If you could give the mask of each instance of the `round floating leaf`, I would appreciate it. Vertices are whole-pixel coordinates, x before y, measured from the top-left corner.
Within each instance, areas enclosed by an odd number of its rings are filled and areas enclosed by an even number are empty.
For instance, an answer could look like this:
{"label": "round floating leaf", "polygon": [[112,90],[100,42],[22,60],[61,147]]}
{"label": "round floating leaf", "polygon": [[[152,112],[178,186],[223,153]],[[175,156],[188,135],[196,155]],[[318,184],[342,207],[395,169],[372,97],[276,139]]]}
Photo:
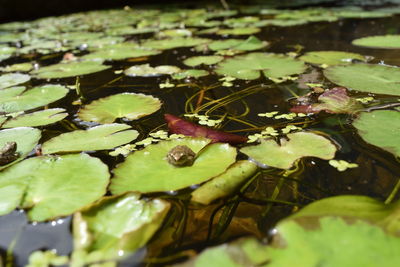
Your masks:
{"label": "round floating leaf", "polygon": [[223,60],[223,57],[221,56],[194,56],[196,57],[191,57],[184,60],[183,63],[188,66],[194,67],[202,64],[209,65],[215,64]]}
{"label": "round floating leaf", "polygon": [[15,73],[11,73],[9,74],[5,74],[0,76],[0,89],[2,89],[20,84],[24,83],[30,80],[30,76],[26,74]]}
{"label": "round floating leaf", "polygon": [[[98,199],[105,193],[109,178],[108,167],[98,159],[91,157],[86,154],[73,154],[59,157],[50,157],[44,156],[31,158],[14,165],[6,169],[0,173],[0,191],[7,192],[4,188],[9,188],[18,193],[19,199],[13,198],[12,202],[23,208],[29,208],[28,217],[34,221],[42,221],[51,219],[56,217],[68,215],[84,207]],[[2,197],[0,207],[9,201]],[[11,205],[10,204],[7,211],[11,211]]]}
{"label": "round floating leaf", "polygon": [[197,78],[209,75],[209,72],[204,70],[190,69],[189,70],[185,70],[181,72],[171,75],[172,78],[178,80],[188,78]]}
{"label": "round floating leaf", "polygon": [[335,156],[336,148],[329,140],[322,136],[313,133],[305,132],[298,132],[286,135],[289,140],[282,138],[280,140],[280,145],[273,140],[262,140],[261,144],[242,148],[240,151],[247,155],[258,162],[273,167],[284,169],[288,169],[292,167],[295,161],[303,157],[316,157],[327,160],[331,159]]}
{"label": "round floating leaf", "polygon": [[316,64],[321,65],[323,64],[328,65],[343,65],[352,63],[352,60],[356,59],[362,61],[366,61],[365,57],[359,54],[346,52],[336,51],[313,51],[315,52],[310,52],[306,53],[302,56],[299,59],[308,63]]}
{"label": "round floating leaf", "polygon": [[311,222],[305,222],[304,226],[298,222],[292,220],[280,222],[276,228],[277,235],[271,246],[266,250],[269,260],[268,266],[316,266],[320,263],[327,263],[323,266],[363,266],[367,267],[380,266],[400,266],[400,256],[398,252],[400,245],[400,238],[385,233],[381,228],[364,221],[357,221],[350,223],[346,223],[343,219],[335,217],[324,217],[314,221],[314,223],[320,226],[309,228]]}
{"label": "round floating leaf", "polygon": [[109,66],[102,65],[102,62],[92,61],[84,61],[80,62],[75,62],[61,63],[53,65],[42,67],[37,70],[30,72],[38,78],[44,79],[63,78],[89,74],[105,70],[111,67]]}
{"label": "round floating leaf", "polygon": [[189,47],[207,43],[210,41],[209,39],[189,37],[188,38],[178,37],[179,38],[175,38],[156,40],[147,40],[142,43],[143,48],[144,47],[149,47],[155,49],[165,50],[174,48],[183,47]]}
{"label": "round floating leaf", "polygon": [[328,68],[324,71],[324,75],[332,82],[350,89],[366,92],[381,94],[396,95],[400,95],[400,69],[396,67],[382,65],[362,64],[352,64],[354,65],[342,66],[336,66]]}
{"label": "round floating leaf", "polygon": [[148,95],[132,93],[122,93],[99,99],[87,105],[78,112],[78,117],[85,121],[91,121],[101,123],[111,123],[118,118],[126,118],[131,120],[135,120],[155,112],[161,107],[161,103],[159,99]]}
{"label": "round floating leaf", "polygon": [[26,114],[19,115],[16,117],[8,120],[0,127],[4,128],[23,127],[23,126],[28,127],[32,127],[48,125],[59,121],[65,118],[69,114],[64,112],[66,110],[58,107],[54,109],[49,109]]}
{"label": "round floating leaf", "polygon": [[395,49],[399,49],[400,47],[400,35],[383,35],[379,36],[372,36],[356,39],[352,41],[353,46],[354,45],[367,47],[376,48]]}
{"label": "round floating leaf", "polygon": [[394,154],[395,156],[400,157],[400,112],[392,110],[380,110],[367,113],[368,112],[362,112],[358,118],[353,122],[353,126],[357,129],[360,136],[367,142],[390,152]]}
{"label": "round floating leaf", "polygon": [[267,78],[280,78],[291,75],[302,73],[306,68],[303,62],[297,60],[287,56],[278,54],[250,53],[250,54],[239,56],[220,62],[217,67],[216,71],[218,74],[230,76],[241,79],[251,80],[259,78],[261,71]]}
{"label": "round floating leaf", "polygon": [[138,194],[131,193],[122,196],[112,197],[105,197],[80,213],[74,215],[73,229],[74,241],[74,254],[81,250],[86,256],[85,264],[107,260],[112,260],[124,258],[139,248],[145,245],[157,230],[161,226],[170,206],[168,202],[159,199],[147,200],[141,200]]}
{"label": "round floating leaf", "polygon": [[98,49],[93,52],[82,57],[84,59],[107,60],[120,60],[128,58],[140,57],[147,56],[156,55],[160,53],[160,51],[152,49],[146,46],[140,47],[134,43],[122,43],[113,45],[105,46],[100,49]]}
{"label": "round floating leaf", "polygon": [[31,63],[16,63],[18,64],[9,65],[5,67],[0,67],[0,70],[6,72],[16,72],[14,71],[28,72],[33,69],[33,64]]}
{"label": "round floating leaf", "polygon": [[[68,89],[63,86],[59,85],[46,85],[33,88],[17,95],[10,95],[6,97],[0,99],[0,111],[8,113],[33,109],[42,106],[49,104],[58,100],[64,97],[68,93]],[[12,94],[21,89],[17,90],[15,88],[5,89],[8,90],[13,90]]]}
{"label": "round floating leaf", "polygon": [[17,146],[16,153],[18,153],[18,158],[14,161],[6,165],[0,166],[0,170],[1,169],[5,168],[21,160],[27,156],[35,147],[41,138],[41,134],[40,130],[34,128],[24,127],[17,127],[19,128],[6,129],[0,131],[0,148],[4,147],[6,143],[11,142],[16,142]]}
{"label": "round floating leaf", "polygon": [[216,40],[208,44],[209,49],[216,51],[229,49],[243,51],[248,51],[257,50],[262,48],[268,45],[268,42],[262,41],[257,38],[258,37],[250,36],[247,40],[239,39]]}
{"label": "round floating leaf", "polygon": [[[128,156],[124,162],[116,167],[113,171],[115,175],[112,181],[110,188],[113,194],[118,194],[129,191],[148,192],[156,192],[163,191],[178,190],[192,185],[201,183],[225,171],[227,167],[235,161],[236,153],[236,149],[227,144],[217,143],[206,146],[211,141],[207,139],[185,138],[168,141],[162,141],[156,144],[149,145],[142,150],[136,151],[132,154]],[[167,155],[171,149],[178,145],[184,145],[190,148],[194,152],[198,154],[192,166],[181,167],[177,167],[171,164],[167,160]]]}
{"label": "round floating leaf", "polygon": [[158,66],[156,67],[152,67],[148,64],[144,64],[142,65],[136,65],[129,68],[124,71],[125,75],[134,77],[139,76],[147,77],[163,75],[172,74],[177,73],[181,71],[181,69],[175,66],[165,65]]}
{"label": "round floating leaf", "polygon": [[4,98],[8,98],[20,95],[22,93],[25,91],[26,87],[22,86],[15,86],[17,87],[12,87],[1,90],[0,91],[0,99]]}
{"label": "round floating leaf", "polygon": [[128,143],[137,138],[138,134],[137,130],[126,130],[131,128],[131,126],[124,124],[108,124],[95,127],[85,130],[78,130],[62,134],[47,141],[42,145],[42,152],[45,154],[49,154],[61,152],[69,152],[86,151],[110,149]]}
{"label": "round floating leaf", "polygon": [[246,28],[242,28],[226,29],[222,29],[217,31],[217,34],[222,35],[247,35],[254,34],[260,32],[260,28],[253,27],[250,27]]}

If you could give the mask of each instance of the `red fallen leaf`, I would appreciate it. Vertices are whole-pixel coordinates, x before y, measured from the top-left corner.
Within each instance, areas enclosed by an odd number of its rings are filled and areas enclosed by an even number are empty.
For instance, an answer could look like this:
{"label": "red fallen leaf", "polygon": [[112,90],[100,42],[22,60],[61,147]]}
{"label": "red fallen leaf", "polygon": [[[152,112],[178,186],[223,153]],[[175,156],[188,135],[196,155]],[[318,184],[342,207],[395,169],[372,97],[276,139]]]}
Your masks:
{"label": "red fallen leaf", "polygon": [[165,120],[167,121],[169,130],[173,133],[178,134],[182,134],[186,136],[197,137],[204,137],[212,140],[212,143],[221,142],[233,144],[238,144],[246,142],[247,138],[239,135],[228,133],[221,131],[214,130],[210,128],[198,125],[194,123],[185,120],[171,114],[164,114]]}
{"label": "red fallen leaf", "polygon": [[320,111],[324,111],[328,113],[353,113],[358,110],[363,106],[353,98],[348,96],[346,88],[342,87],[336,87],[326,91],[318,96],[318,103],[312,102],[311,98],[315,93],[309,94],[300,98],[300,104],[295,106],[290,109],[291,112],[300,113],[319,113]]}

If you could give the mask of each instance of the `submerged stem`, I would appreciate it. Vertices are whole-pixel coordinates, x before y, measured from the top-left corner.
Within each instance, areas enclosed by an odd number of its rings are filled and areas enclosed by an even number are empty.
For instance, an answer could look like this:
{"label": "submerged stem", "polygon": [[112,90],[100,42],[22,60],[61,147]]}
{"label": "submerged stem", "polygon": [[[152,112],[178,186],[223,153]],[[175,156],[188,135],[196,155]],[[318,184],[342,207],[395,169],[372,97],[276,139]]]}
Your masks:
{"label": "submerged stem", "polygon": [[384,204],[390,204],[393,200],[396,195],[400,189],[400,179],[399,179],[396,184],[392,191],[385,201]]}

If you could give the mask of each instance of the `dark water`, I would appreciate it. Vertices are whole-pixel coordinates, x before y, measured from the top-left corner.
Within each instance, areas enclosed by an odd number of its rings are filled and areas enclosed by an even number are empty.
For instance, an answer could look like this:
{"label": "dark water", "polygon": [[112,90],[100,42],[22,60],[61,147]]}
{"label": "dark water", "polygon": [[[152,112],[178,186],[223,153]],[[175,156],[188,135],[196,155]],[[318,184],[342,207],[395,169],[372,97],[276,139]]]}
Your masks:
{"label": "dark water", "polygon": [[[388,196],[397,181],[400,165],[391,154],[367,144],[358,136],[349,124],[351,116],[321,114],[313,118],[308,128],[327,133],[341,148],[336,157],[360,164],[358,168],[341,173],[330,167],[326,161],[311,158],[303,160],[296,171],[283,178],[283,171],[269,169],[262,172],[255,178],[245,191],[230,199],[202,208],[190,205],[187,198],[190,189],[174,194],[156,194],[168,200],[174,205],[164,226],[173,225],[180,227],[175,242],[160,250],[156,241],[163,236],[163,228],[158,232],[148,247],[126,261],[125,266],[131,266],[139,262],[147,252],[150,257],[149,263],[163,265],[163,259],[154,260],[154,256],[167,257],[188,249],[198,249],[230,240],[236,237],[250,234],[262,238],[268,236],[268,232],[274,224],[302,206],[315,200],[335,195],[352,194],[368,195],[383,200]],[[332,50],[354,52],[375,57],[373,63],[383,62],[390,65],[400,65],[399,50],[368,49],[352,46],[351,41],[357,38],[374,35],[395,34],[400,32],[400,15],[387,18],[371,19],[346,19],[331,23],[321,22],[291,27],[266,27],[256,35],[259,39],[271,41],[271,46],[264,51],[282,53],[294,51],[294,45],[301,45],[305,51]],[[189,111],[184,109],[186,100],[196,93],[196,88],[185,87],[168,89],[158,89],[158,83],[165,81],[165,77],[157,78],[133,78],[115,75],[112,71],[141,62],[109,62],[114,68],[103,72],[84,76],[80,79],[81,87],[87,103],[99,98],[122,92],[130,92],[150,94],[161,99],[163,103],[161,110],[148,117],[128,123],[140,132],[139,141],[156,128],[166,129],[162,114],[167,113],[180,115]],[[24,266],[27,262],[27,258],[32,251],[43,249],[56,249],[59,254],[66,255],[71,251],[72,243],[70,232],[70,216],[53,222],[32,224],[27,222],[24,212],[15,211],[8,215],[0,217],[0,249],[4,255],[14,241],[15,245],[12,249],[13,260],[16,266]],[[293,97],[287,89],[292,88],[299,94],[305,94],[288,83],[275,85],[263,78],[252,82],[237,82],[238,86],[230,88],[217,88],[209,91],[207,97],[217,99],[254,85],[254,93],[221,107],[211,114],[220,115],[223,111],[235,117],[246,111],[246,105],[251,109],[243,119],[247,122],[262,127],[277,124],[274,120],[261,119],[256,114],[273,110],[278,110],[286,114],[289,110],[288,98]],[[167,64],[185,68],[181,60],[195,54],[191,49],[185,48],[165,51],[145,62],[154,65]],[[68,104],[78,97],[72,90],[65,99],[49,106],[66,108],[71,115],[67,119],[74,127],[85,128],[73,117],[79,107]],[[43,129],[43,141],[71,129],[63,122]],[[249,126],[242,123],[231,121],[222,129],[245,135],[255,132],[247,130]],[[113,158],[101,151],[94,154],[108,164],[111,170],[118,162],[123,161],[123,157]],[[201,86],[209,85],[217,81],[217,77],[210,76],[194,81]],[[271,201],[271,194],[280,181],[284,185],[276,200]],[[73,84],[76,79],[60,79],[59,83]],[[46,60],[48,64],[60,60],[61,56]],[[13,61],[7,60],[4,65]],[[39,83],[34,80],[32,84]]]}

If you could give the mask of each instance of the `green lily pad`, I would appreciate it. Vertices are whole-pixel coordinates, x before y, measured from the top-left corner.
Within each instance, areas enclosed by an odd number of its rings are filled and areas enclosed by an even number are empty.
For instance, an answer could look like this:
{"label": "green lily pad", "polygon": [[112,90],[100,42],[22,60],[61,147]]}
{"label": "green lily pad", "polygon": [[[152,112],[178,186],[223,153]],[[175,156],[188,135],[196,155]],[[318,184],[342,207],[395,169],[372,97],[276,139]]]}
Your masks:
{"label": "green lily pad", "polygon": [[59,157],[49,156],[36,157],[25,160],[6,169],[0,173],[0,192],[8,195],[10,191],[14,193],[12,198],[2,198],[0,201],[0,214],[5,214],[11,211],[18,206],[24,208],[29,208],[27,213],[30,220],[37,221],[42,221],[71,214],[100,198],[105,193],[109,178],[108,167],[98,159],[91,157],[86,154],[73,154]]}
{"label": "green lily pad", "polygon": [[[8,113],[33,109],[41,106],[49,104],[58,100],[64,97],[68,93],[68,89],[63,86],[59,85],[45,85],[43,86],[35,87],[31,89],[17,95],[10,95],[1,99],[0,100],[0,111]],[[20,89],[11,88],[5,90],[13,90],[12,93],[17,93]]]}
{"label": "green lily pad", "polygon": [[209,65],[215,64],[223,60],[224,58],[221,56],[194,56],[196,57],[191,57],[184,60],[183,63],[188,66],[194,67],[202,64]]}
{"label": "green lily pad", "polygon": [[5,88],[7,89],[0,90],[0,99],[4,98],[8,98],[20,95],[22,93],[26,90],[26,87],[22,86],[14,86],[16,87]]}
{"label": "green lily pad", "polygon": [[111,124],[102,125],[84,130],[77,130],[72,132],[64,133],[45,142],[42,146],[42,152],[45,154],[50,154],[62,152],[71,152],[86,151],[110,149],[130,142],[137,138],[139,134],[136,130],[129,130],[131,126],[124,124],[119,124],[115,123]]}
{"label": "green lily pad", "polygon": [[152,67],[148,64],[143,64],[141,65],[136,65],[129,68],[124,71],[125,75],[134,77],[139,76],[147,77],[163,75],[172,74],[177,73],[181,71],[181,69],[175,66],[166,65],[162,65],[154,67]]}
{"label": "green lily pad", "polygon": [[16,49],[15,47],[1,46],[0,47],[0,63],[3,59],[4,60],[12,56],[12,55],[15,51]]}
{"label": "green lily pad", "polygon": [[306,68],[303,62],[297,60],[287,56],[279,54],[251,53],[249,54],[228,59],[219,63],[216,69],[216,73],[223,75],[230,76],[241,79],[252,80],[259,78],[261,72],[268,78],[280,78],[291,75],[302,73]]}
{"label": "green lily pad", "polygon": [[360,113],[359,117],[353,122],[353,126],[357,129],[360,136],[367,142],[390,152],[394,154],[395,156],[400,157],[400,112],[392,110],[377,110],[379,111],[368,112],[370,113],[364,112]]}
{"label": "green lily pad", "polygon": [[354,65],[342,66],[335,66],[328,68],[324,71],[324,75],[331,81],[337,84],[357,91],[393,95],[400,95],[400,69],[396,67],[382,65],[362,64],[352,64]]}
{"label": "green lily pad", "polygon": [[89,74],[105,70],[110,68],[110,66],[106,66],[101,63],[103,62],[89,61],[84,61],[80,62],[75,62],[61,63],[48,66],[42,67],[36,70],[31,71],[31,74],[35,75],[37,78],[46,79],[63,78]]}
{"label": "green lily pad", "polygon": [[[34,128],[24,127],[17,127],[19,128],[6,129],[0,131],[0,148],[3,148],[7,142],[16,142],[17,146],[16,153],[18,153],[18,158],[14,161],[6,165],[0,166],[0,170],[5,168],[25,158],[35,147],[41,138],[41,134],[40,130]],[[1,207],[0,210],[1,212]]]}
{"label": "green lily pad", "polygon": [[20,84],[24,83],[30,80],[30,76],[26,74],[15,73],[11,73],[9,74],[4,74],[0,76],[0,89],[2,89]]}
{"label": "green lily pad", "polygon": [[246,27],[242,28],[224,29],[217,30],[217,34],[222,35],[249,35],[254,34],[260,32],[261,29],[260,28],[252,27]]}
{"label": "green lily pad", "polygon": [[303,157],[316,157],[327,160],[335,157],[336,147],[325,137],[309,132],[298,132],[296,133],[287,134],[288,140],[284,138],[280,138],[280,145],[273,140],[262,140],[259,145],[245,147],[240,149],[240,151],[260,163],[273,167],[284,169],[290,169],[297,160]]}
{"label": "green lily pad", "polygon": [[229,49],[241,51],[248,51],[257,50],[262,48],[268,45],[268,42],[259,40],[256,36],[251,36],[245,40],[241,39],[237,39],[217,40],[212,42],[208,44],[209,49],[214,50],[212,51],[217,51]]}
{"label": "green lily pad", "polygon": [[123,94],[118,94],[96,100],[82,108],[78,113],[79,118],[85,121],[91,121],[101,123],[111,123],[118,118],[126,118],[130,120],[135,120],[155,112],[161,107],[161,103],[159,99],[148,95],[132,93],[121,93]]}
{"label": "green lily pad", "polygon": [[329,66],[336,65],[344,65],[352,63],[352,59],[357,59],[362,61],[366,61],[366,58],[362,55],[354,53],[345,52],[339,51],[312,51],[314,52],[309,52],[300,57],[299,59],[305,62],[315,64],[321,65],[324,64]]}
{"label": "green lily pad", "polygon": [[386,234],[381,228],[364,221],[357,221],[350,223],[345,222],[343,219],[334,217],[323,217],[315,221],[319,227],[309,229],[308,226],[292,220],[280,222],[276,228],[278,234],[274,239],[271,246],[266,250],[269,260],[268,266],[316,266],[321,263],[325,266],[360,266],[371,267],[379,265],[384,266],[398,266],[400,263],[400,256],[397,251],[400,246],[400,238]]}
{"label": "green lily pad", "polygon": [[98,60],[102,61],[103,60],[123,60],[121,59],[140,57],[147,56],[156,55],[160,53],[160,51],[151,49],[151,47],[145,46],[140,47],[135,43],[122,43],[118,44],[105,46],[90,53],[82,57],[83,59]]}
{"label": "green lily pad", "polygon": [[[6,72],[16,72],[14,71],[28,72],[33,69],[33,64],[31,63],[19,63],[11,65],[4,67],[0,67],[0,70]],[[0,56],[1,58],[1,54]]]}
{"label": "green lily pad", "polygon": [[242,160],[235,163],[226,170],[225,172],[209,181],[204,184],[191,193],[192,196],[191,201],[193,202],[200,203],[206,205],[210,204],[214,200],[228,196],[234,192],[237,188],[257,171],[257,165],[254,163],[246,160]]}
{"label": "green lily pad", "polygon": [[155,49],[164,50],[181,47],[190,47],[202,44],[207,43],[211,40],[208,39],[191,37],[184,38],[182,37],[179,37],[175,38],[156,40],[147,40],[142,43],[142,47],[147,47]]}
{"label": "green lily pad", "polygon": [[55,108],[53,109],[48,109],[31,113],[18,115],[18,116],[8,120],[0,126],[3,128],[24,127],[22,126],[28,127],[32,127],[48,125],[59,121],[65,118],[69,113],[65,113],[65,109],[59,108]]}
{"label": "green lily pad", "polygon": [[187,78],[197,78],[210,75],[209,74],[209,72],[205,70],[191,69],[187,69],[189,70],[184,70],[178,73],[176,73],[170,76],[174,79],[179,80]]}
{"label": "green lily pad", "polygon": [[373,48],[395,49],[400,49],[400,35],[381,35],[379,36],[372,36],[356,39],[352,41],[353,46],[354,45]]}
{"label": "green lily pad", "polygon": [[[209,145],[210,140],[197,138],[186,138],[167,141],[161,141],[156,144],[152,144],[139,151],[136,151],[128,156],[125,161],[119,165],[113,170],[114,174],[110,189],[113,194],[120,194],[128,191],[149,192],[155,192],[177,190],[196,184],[204,182],[215,176],[220,174],[225,171],[227,167],[235,161],[236,153],[235,149],[227,144],[217,143]],[[197,153],[202,150],[194,162],[192,166],[181,167],[177,167],[171,164],[167,160],[167,155],[171,149],[179,145],[187,145],[193,152]]]}
{"label": "green lily pad", "polygon": [[141,200],[139,194],[131,193],[122,196],[112,197],[105,197],[90,207],[74,215],[73,227],[74,243],[73,262],[79,260],[87,264],[96,262],[107,261],[125,258],[138,249],[146,244],[161,225],[170,207],[169,203],[163,200],[158,199],[148,200]]}

